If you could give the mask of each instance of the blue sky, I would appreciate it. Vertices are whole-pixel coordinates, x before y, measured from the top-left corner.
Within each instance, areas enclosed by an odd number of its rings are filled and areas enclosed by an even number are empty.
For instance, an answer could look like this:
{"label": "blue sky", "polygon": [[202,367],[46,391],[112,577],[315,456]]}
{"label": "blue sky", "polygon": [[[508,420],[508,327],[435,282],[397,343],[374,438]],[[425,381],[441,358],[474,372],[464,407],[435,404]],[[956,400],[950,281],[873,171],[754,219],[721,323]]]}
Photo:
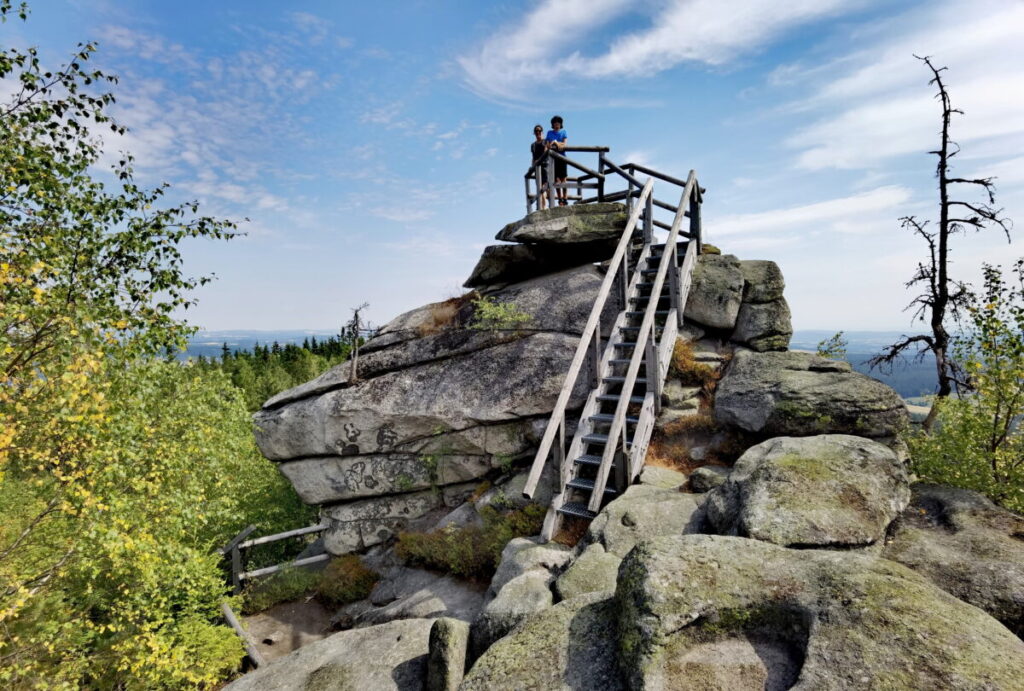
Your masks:
{"label": "blue sky", "polygon": [[[928,54],[945,66],[954,104],[967,112],[953,124],[962,149],[955,172],[966,176],[998,175],[998,202],[1010,218],[1024,219],[1024,3],[1012,1],[743,0],[542,0],[522,3],[384,2],[377,3],[154,0],[35,0],[29,22],[0,26],[3,45],[36,45],[51,65],[63,60],[81,39],[99,41],[98,64],[121,75],[115,112],[131,133],[107,143],[112,158],[121,148],[134,152],[142,182],[169,181],[180,198],[198,198],[211,213],[246,221],[247,237],[225,244],[200,243],[187,248],[187,264],[193,272],[217,274],[188,317],[207,329],[332,329],[349,317],[349,308],[368,301],[370,319],[381,324],[405,309],[458,294],[481,250],[504,224],[523,215],[522,182],[533,124],[561,113],[572,144],[606,144],[617,161],[634,160],[683,177],[693,167],[706,189],[704,230],[710,241],[744,259],[773,259],[782,266],[797,329],[908,329],[905,283],[924,250],[896,220],[906,214],[934,216],[934,157],[939,112],[926,70],[911,54]],[[1024,251],[992,230],[956,240],[955,273],[975,281],[982,261],[1009,263]]]}

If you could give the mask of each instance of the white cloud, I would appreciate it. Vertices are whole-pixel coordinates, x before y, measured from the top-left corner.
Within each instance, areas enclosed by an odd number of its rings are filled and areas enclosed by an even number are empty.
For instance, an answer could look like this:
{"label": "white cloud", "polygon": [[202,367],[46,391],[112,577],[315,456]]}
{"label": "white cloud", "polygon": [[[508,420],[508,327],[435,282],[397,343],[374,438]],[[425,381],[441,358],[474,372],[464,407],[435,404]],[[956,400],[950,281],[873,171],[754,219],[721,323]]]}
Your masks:
{"label": "white cloud", "polygon": [[795,77],[795,71],[780,72],[798,82],[828,80],[814,88],[811,96],[789,105],[792,111],[820,113],[817,119],[786,138],[786,144],[797,151],[797,165],[807,169],[871,169],[899,155],[928,151],[936,146],[941,109],[934,99],[935,88],[926,84],[932,75],[912,54],[931,55],[936,66],[950,67],[943,75],[955,107],[965,110],[965,115],[953,117],[952,137],[966,147],[961,160],[969,155],[1005,154],[1008,136],[1024,142],[1024,91],[1021,87],[1020,65],[1024,63],[1024,44],[1019,40],[1024,24],[1024,3],[1004,1],[968,2],[955,0],[903,15],[892,21],[890,30],[853,54],[837,59],[830,70],[813,69]]}
{"label": "white cloud", "polygon": [[902,186],[885,186],[860,194],[803,205],[755,213],[726,215],[709,221],[706,226],[713,229],[714,237],[773,233],[781,236],[811,225],[817,230],[837,230],[841,232],[861,232],[868,226],[867,217],[885,212],[890,219],[905,208],[911,196],[910,191]]}
{"label": "white cloud", "polygon": [[[864,1],[846,2],[839,0],[791,0],[783,4],[770,0],[747,0],[741,9],[719,0],[670,0],[664,3],[632,3],[625,0],[544,0],[512,27],[496,32],[475,51],[457,58],[469,87],[488,97],[522,99],[535,87],[574,78],[597,79],[616,77],[650,76],[687,61],[713,65],[722,64],[764,45],[794,26],[856,8]],[[614,38],[603,52],[593,55],[573,48],[592,33],[627,12],[646,12],[650,27]]]}

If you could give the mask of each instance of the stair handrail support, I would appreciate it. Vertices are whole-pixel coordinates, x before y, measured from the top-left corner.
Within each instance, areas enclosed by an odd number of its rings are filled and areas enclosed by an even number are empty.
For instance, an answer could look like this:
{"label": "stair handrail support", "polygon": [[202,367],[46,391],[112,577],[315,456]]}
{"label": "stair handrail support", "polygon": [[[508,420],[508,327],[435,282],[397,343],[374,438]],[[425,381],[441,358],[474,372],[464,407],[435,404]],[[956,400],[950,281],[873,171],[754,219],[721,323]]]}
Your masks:
{"label": "stair handrail support", "polygon": [[[669,248],[678,241],[680,228],[696,184],[696,173],[691,169],[673,220],[654,282],[650,293],[652,297],[648,302],[635,344],[630,363],[621,388],[623,393],[620,397],[607,435],[608,442],[605,446],[588,505],[589,510],[595,512],[599,511],[618,442],[614,441],[624,430],[626,413],[629,405],[630,393],[635,385],[641,362],[647,356],[647,339],[653,336],[653,328],[657,305],[671,261]],[[641,197],[633,209],[649,209],[648,198]],[[648,370],[648,382],[660,376],[660,371]],[[649,178],[643,190],[648,196],[653,178]],[[652,217],[648,210],[647,225],[651,225]],[[678,266],[673,265],[673,270],[678,270]],[[678,318],[670,313],[669,318]]]}
{"label": "stair handrail support", "polygon": [[626,255],[641,212],[644,207],[642,202],[652,193],[653,179],[648,179],[641,193],[641,202],[634,206],[612,257],[570,365],[564,382],[545,431],[523,490],[524,497],[532,498],[545,466],[558,430],[565,427],[565,413],[570,398],[598,327],[613,284],[618,278],[618,270]]}

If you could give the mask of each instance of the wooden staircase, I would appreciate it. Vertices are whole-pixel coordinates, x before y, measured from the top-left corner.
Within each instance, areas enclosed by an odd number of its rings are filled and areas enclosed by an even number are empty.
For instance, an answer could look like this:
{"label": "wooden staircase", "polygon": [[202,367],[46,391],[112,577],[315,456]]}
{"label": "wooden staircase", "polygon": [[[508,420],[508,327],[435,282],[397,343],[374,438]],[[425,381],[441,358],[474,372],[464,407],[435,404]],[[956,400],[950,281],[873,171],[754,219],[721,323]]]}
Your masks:
{"label": "wooden staircase", "polygon": [[[692,271],[701,247],[700,208],[702,191],[692,170],[685,182],[636,165],[618,166],[607,159],[601,149],[598,173],[577,165],[590,176],[599,174],[598,197],[582,202],[625,200],[630,211],[628,221],[613,255],[532,466],[523,494],[532,499],[549,461],[556,465],[553,499],[541,536],[550,541],[565,516],[591,520],[605,503],[622,493],[640,475],[661,401],[662,389],[683,317]],[[567,413],[567,406],[585,367],[591,388],[580,412]],[[656,180],[683,188],[679,203],[674,205],[655,199],[653,189]],[[618,175],[629,183],[626,192],[604,195],[605,177]],[[602,333],[601,319],[611,298],[620,308],[608,333]],[[674,212],[671,224],[658,221],[653,214],[656,207]],[[669,231],[662,242],[655,242],[658,228]],[[637,168],[650,176],[644,183],[636,178]],[[689,218],[688,232],[680,230],[684,219]],[[568,430],[574,428],[573,436],[566,445]]]}

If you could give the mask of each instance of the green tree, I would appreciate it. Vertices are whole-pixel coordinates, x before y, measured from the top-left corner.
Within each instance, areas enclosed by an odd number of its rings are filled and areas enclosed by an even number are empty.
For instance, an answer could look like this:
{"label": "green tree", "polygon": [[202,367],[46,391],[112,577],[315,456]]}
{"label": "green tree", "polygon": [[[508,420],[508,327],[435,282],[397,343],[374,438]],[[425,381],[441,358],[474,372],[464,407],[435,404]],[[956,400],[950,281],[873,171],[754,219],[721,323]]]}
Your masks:
{"label": "green tree", "polygon": [[[182,348],[191,329],[174,315],[191,304],[194,289],[209,279],[185,274],[179,245],[189,238],[230,239],[235,233],[232,223],[200,215],[196,203],[165,204],[165,186],[147,190],[136,183],[128,155],[102,180],[92,174],[103,153],[99,130],[123,131],[107,114],[115,78],[87,67],[95,45],[82,43],[66,65],[51,71],[42,66],[34,49],[0,52],[0,78],[19,87],[0,108],[0,535],[0,687],[145,688],[211,686],[236,665],[242,652],[230,629],[219,624],[217,609],[226,589],[212,548],[254,517],[254,508],[274,514],[260,524],[306,518],[273,466],[255,453],[247,410],[230,381],[205,367],[185,367],[165,360],[166,350]],[[0,0],[0,21],[28,12]]]}
{"label": "green tree", "polygon": [[1007,281],[998,267],[984,265],[984,287],[981,295],[972,295],[967,312],[966,330],[955,341],[955,354],[962,364],[973,393],[935,401],[937,423],[931,435],[917,435],[910,440],[915,471],[923,478],[977,490],[1010,509],[1024,513],[1024,430],[1020,427],[1024,416],[1024,259],[1014,264],[1012,280]]}

